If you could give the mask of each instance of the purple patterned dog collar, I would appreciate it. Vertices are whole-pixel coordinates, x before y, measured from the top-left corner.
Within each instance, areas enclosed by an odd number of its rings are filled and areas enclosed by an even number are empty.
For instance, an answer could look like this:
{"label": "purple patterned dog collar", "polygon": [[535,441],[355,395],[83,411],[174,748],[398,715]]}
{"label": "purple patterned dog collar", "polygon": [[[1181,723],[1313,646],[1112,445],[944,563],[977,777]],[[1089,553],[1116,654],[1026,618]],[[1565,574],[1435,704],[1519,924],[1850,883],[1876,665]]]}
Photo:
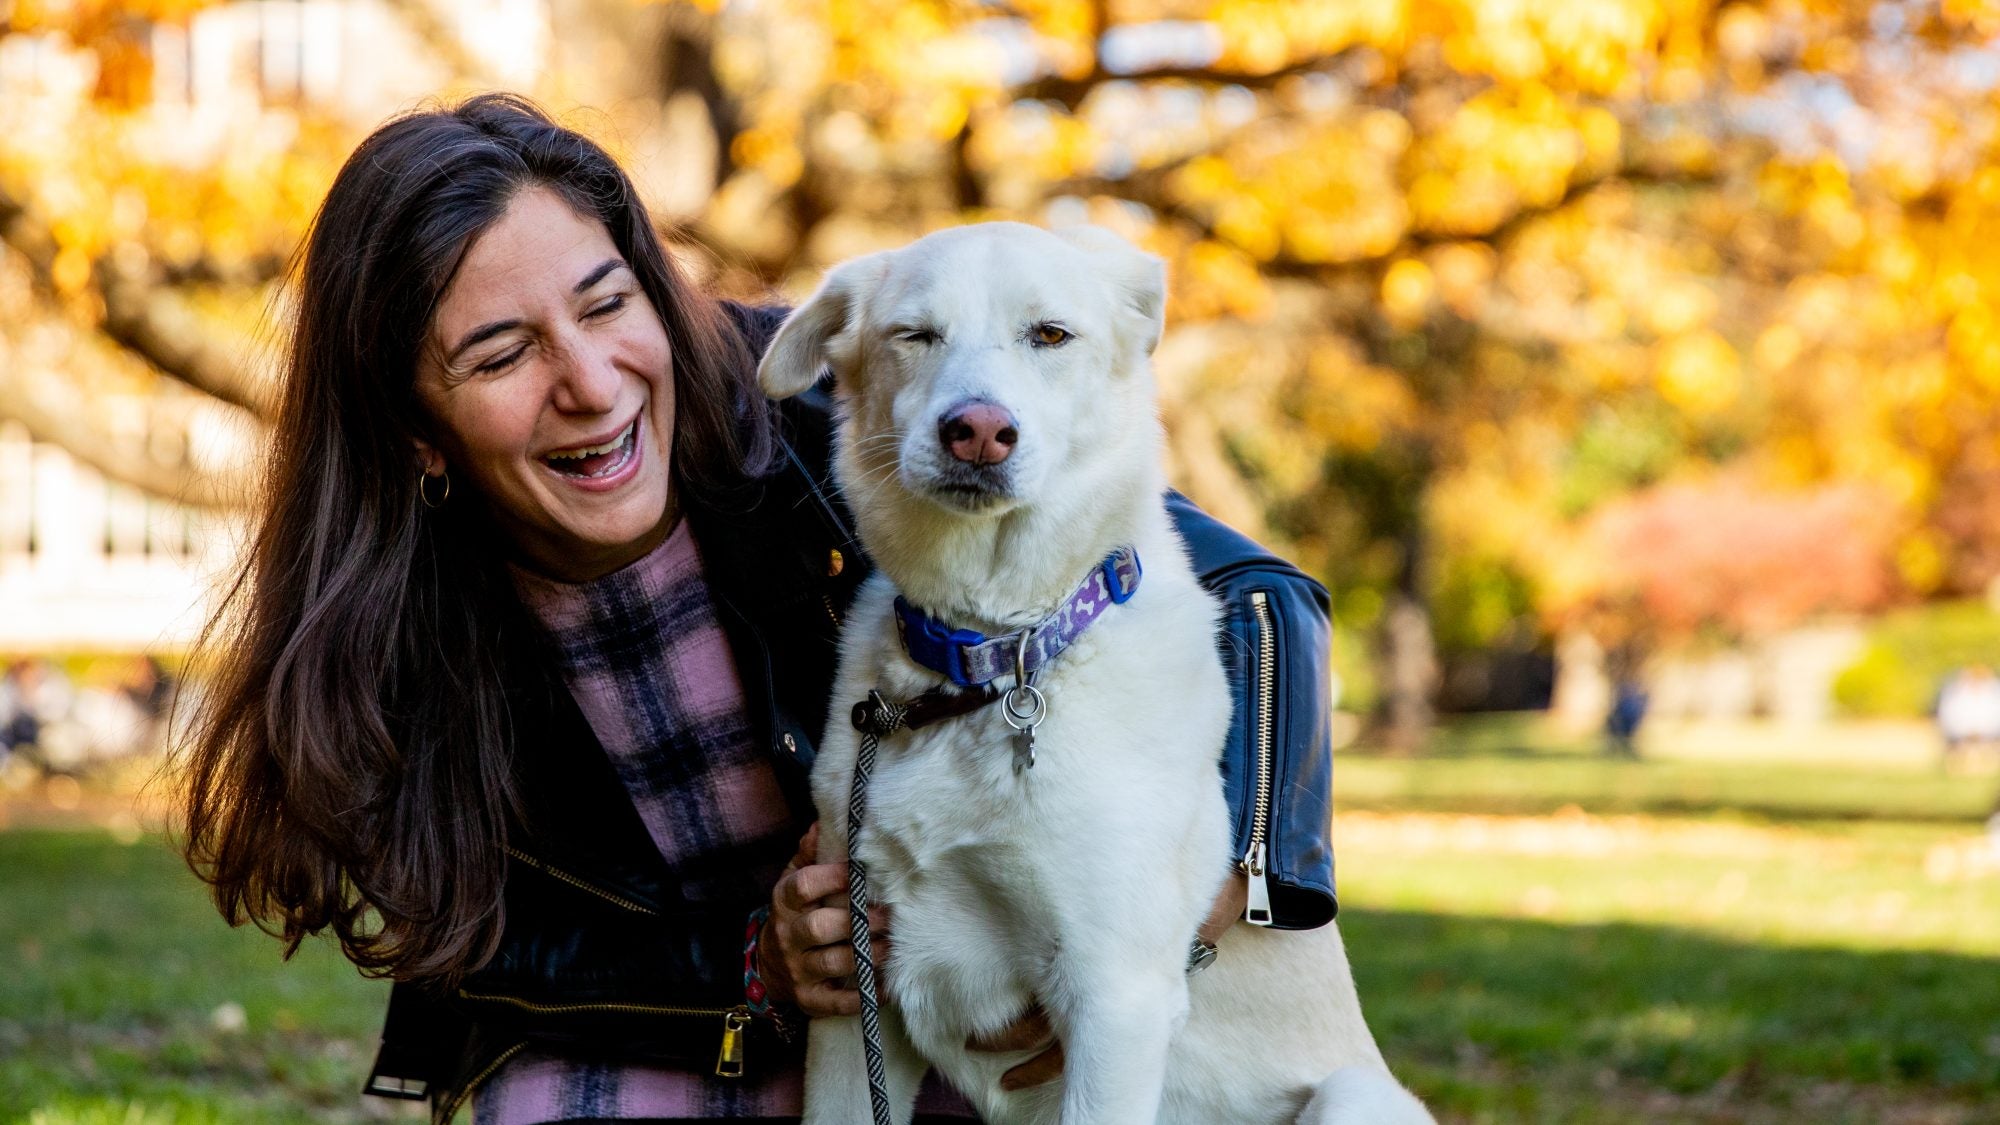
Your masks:
{"label": "purple patterned dog collar", "polygon": [[[972,630],[953,629],[898,596],[895,603],[897,629],[905,649],[912,659],[964,688],[981,687],[1024,666],[1029,678],[1063,651],[1111,606],[1130,600],[1140,584],[1142,568],[1135,548],[1128,546],[1117,548],[1078,585],[1053,613],[1025,631],[991,638]],[[1025,654],[1018,651],[1024,634],[1028,639]]]}

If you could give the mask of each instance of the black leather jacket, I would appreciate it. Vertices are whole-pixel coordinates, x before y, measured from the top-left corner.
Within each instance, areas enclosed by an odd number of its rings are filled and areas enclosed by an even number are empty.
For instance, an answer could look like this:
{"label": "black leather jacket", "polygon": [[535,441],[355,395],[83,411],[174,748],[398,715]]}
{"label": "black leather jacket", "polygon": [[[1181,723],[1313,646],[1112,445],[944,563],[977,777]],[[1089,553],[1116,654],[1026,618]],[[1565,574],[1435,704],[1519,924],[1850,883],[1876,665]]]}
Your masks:
{"label": "black leather jacket", "polygon": [[[515,752],[529,817],[510,834],[504,929],[496,956],[453,988],[397,983],[368,1093],[432,1101],[433,1121],[449,1121],[469,1092],[525,1044],[573,1049],[598,1059],[656,1060],[699,1066],[760,1068],[799,1049],[742,1006],[742,949],[746,917],[760,901],[689,904],[677,900],[664,865],[590,728],[544,660],[524,644],[508,673],[515,709]],[[1335,915],[1331,850],[1327,592],[1301,572],[1174,495],[1166,499],[1202,580],[1227,606],[1225,633],[1218,639],[1235,695],[1235,721],[1221,764],[1240,858],[1264,846],[1273,926],[1317,928]],[[813,818],[807,776],[826,719],[840,617],[871,568],[828,481],[829,401],[816,390],[784,403],[783,468],[739,503],[689,509],[723,625],[737,662],[753,723],[770,753],[802,832]]]}

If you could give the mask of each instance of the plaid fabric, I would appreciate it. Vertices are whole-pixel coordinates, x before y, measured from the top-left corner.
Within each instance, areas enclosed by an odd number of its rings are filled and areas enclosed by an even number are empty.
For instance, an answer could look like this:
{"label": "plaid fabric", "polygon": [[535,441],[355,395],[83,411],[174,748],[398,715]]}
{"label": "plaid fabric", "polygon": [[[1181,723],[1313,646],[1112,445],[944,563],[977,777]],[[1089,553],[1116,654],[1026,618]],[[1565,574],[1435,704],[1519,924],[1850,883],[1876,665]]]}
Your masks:
{"label": "plaid fabric", "polygon": [[[714,611],[695,538],[684,519],[661,546],[628,567],[585,584],[563,584],[517,569],[515,580],[525,602],[547,629],[568,688],[613,765],[684,899],[691,904],[764,901],[795,847],[800,828],[766,757],[755,743],[734,659]],[[742,1081],[663,1067],[597,1064],[530,1050],[518,1054],[474,1093],[474,1125],[533,1125],[575,1119],[796,1117],[802,1110],[802,1072],[797,1067]],[[954,1097],[927,1090],[921,1109],[963,1107]]]}
{"label": "plaid fabric", "polygon": [[741,683],[704,579],[700,552],[686,520],[658,548],[627,567],[589,583],[571,586],[517,570],[517,583],[528,605],[547,628],[568,687],[619,776],[681,892],[691,905],[723,900],[757,902],[768,890],[795,848],[798,828],[767,757],[753,742]]}

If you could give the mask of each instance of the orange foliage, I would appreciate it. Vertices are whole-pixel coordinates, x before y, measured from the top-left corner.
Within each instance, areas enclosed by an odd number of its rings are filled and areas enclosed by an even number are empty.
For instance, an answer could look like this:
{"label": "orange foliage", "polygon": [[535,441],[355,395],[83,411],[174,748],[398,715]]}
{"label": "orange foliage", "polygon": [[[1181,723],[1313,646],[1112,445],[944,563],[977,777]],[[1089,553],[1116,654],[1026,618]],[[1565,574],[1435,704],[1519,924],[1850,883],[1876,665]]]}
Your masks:
{"label": "orange foliage", "polygon": [[1855,485],[1833,485],[1796,493],[1771,492],[1733,477],[1663,486],[1605,506],[1584,524],[1568,563],[1575,581],[1551,607],[1556,620],[1582,620],[1615,640],[1642,634],[1653,640],[1684,639],[1706,630],[1732,637],[1763,635],[1827,612],[1859,613],[1883,607],[1899,588],[1889,555],[1896,528],[1894,510],[1872,491]]}
{"label": "orange foliage", "polygon": [[[1002,7],[970,0],[679,0],[659,5],[594,5],[563,26],[544,92],[566,90],[649,39],[633,30],[640,15],[680,19],[727,111],[716,191],[685,217],[758,287],[965,217],[1107,222],[1162,255],[1174,271],[1173,336],[1162,358],[1179,406],[1216,445],[1206,460],[1238,470],[1280,537],[1343,587],[1386,586],[1409,559],[1412,525],[1450,555],[1503,566],[1554,600],[1563,584],[1544,544],[1616,497],[1726,462],[1760,487],[1879,497],[1881,526],[1845,506],[1856,542],[1887,534],[1892,582],[1913,593],[1978,588],[2000,565],[1967,486],[2000,458],[2000,82],[1985,44],[2000,26],[1987,0],[1897,6],[1655,0],[1027,0]],[[0,47],[35,38],[38,77],[0,97],[0,194],[29,198],[55,246],[49,283],[79,311],[92,308],[94,272],[113,256],[156,262],[159,274],[260,281],[290,251],[334,166],[366,124],[316,106],[258,106],[195,160],[150,99],[149,25],[185,25],[205,0],[14,0]],[[668,119],[669,89],[591,87],[631,120]],[[643,134],[611,140],[662,173],[689,162]]]}

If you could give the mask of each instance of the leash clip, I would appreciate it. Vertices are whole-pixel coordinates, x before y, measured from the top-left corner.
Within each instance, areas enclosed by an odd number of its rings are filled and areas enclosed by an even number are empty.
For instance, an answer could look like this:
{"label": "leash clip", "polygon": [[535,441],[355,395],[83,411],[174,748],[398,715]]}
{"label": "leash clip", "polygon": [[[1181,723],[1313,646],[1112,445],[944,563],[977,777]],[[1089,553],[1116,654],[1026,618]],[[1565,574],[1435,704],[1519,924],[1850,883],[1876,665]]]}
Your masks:
{"label": "leash clip", "polygon": [[871,690],[866,700],[854,704],[851,715],[851,722],[855,729],[863,734],[881,738],[893,733],[903,722],[903,709],[891,707],[878,690]]}

